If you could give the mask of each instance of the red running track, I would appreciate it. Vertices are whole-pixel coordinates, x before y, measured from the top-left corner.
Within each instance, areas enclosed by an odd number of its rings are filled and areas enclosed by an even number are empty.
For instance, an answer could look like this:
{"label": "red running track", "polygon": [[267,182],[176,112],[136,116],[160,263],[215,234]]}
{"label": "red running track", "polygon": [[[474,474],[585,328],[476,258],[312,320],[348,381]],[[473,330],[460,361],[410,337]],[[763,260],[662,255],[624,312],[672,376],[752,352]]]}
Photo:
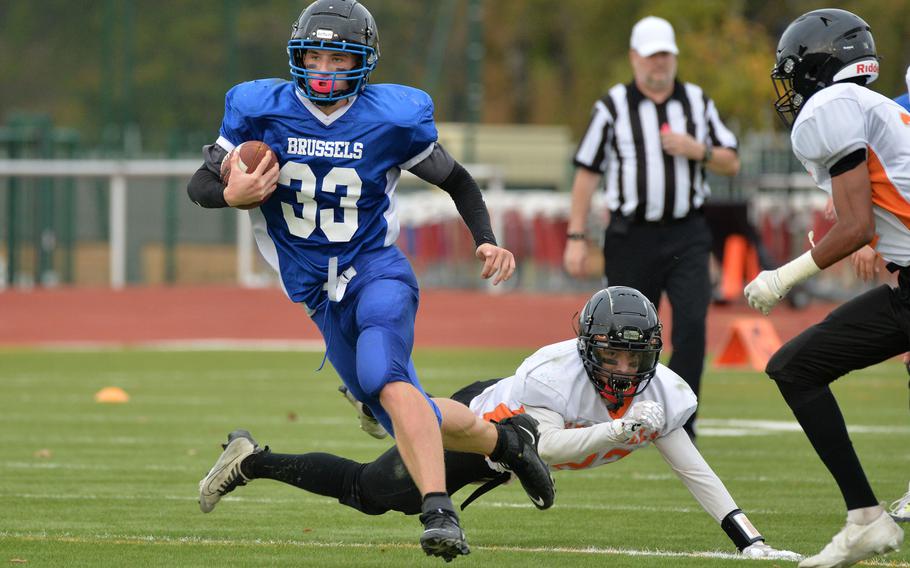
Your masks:
{"label": "red running track", "polygon": [[[319,333],[302,308],[292,305],[278,289],[244,289],[233,287],[138,287],[115,291],[105,288],[63,288],[26,291],[11,290],[0,292],[0,346],[49,346],[76,343],[118,346],[137,346],[157,342],[214,340],[321,341]],[[507,293],[499,295],[473,291],[424,290],[422,294],[416,332],[416,347],[517,347],[530,349],[572,337],[572,317],[588,299],[586,295]],[[834,306],[814,304],[799,312],[782,305],[770,317],[781,339],[785,341],[824,317]],[[742,304],[711,307],[708,325],[708,352],[717,353],[729,333],[730,325],[736,318],[761,316]],[[665,301],[660,315],[666,326],[665,338],[670,339],[670,313]]]}

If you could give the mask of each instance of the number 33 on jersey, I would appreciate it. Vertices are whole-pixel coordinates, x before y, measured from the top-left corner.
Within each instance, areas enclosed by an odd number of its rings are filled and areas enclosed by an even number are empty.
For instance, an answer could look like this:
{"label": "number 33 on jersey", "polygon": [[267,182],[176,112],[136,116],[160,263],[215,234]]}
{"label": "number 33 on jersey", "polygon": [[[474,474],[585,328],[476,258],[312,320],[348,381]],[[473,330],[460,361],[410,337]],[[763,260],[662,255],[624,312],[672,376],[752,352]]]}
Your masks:
{"label": "number 33 on jersey", "polygon": [[[358,229],[358,215],[357,204],[362,188],[362,182],[355,169],[340,167],[331,169],[321,180],[317,179],[309,165],[295,162],[286,162],[280,171],[278,185],[293,190],[296,186],[296,200],[300,205],[299,213],[291,203],[281,202],[281,210],[289,232],[293,235],[305,239],[309,239],[317,227],[321,229],[326,239],[331,242],[347,242],[352,239]],[[316,198],[317,186],[324,192],[340,195],[338,207],[321,208]]]}

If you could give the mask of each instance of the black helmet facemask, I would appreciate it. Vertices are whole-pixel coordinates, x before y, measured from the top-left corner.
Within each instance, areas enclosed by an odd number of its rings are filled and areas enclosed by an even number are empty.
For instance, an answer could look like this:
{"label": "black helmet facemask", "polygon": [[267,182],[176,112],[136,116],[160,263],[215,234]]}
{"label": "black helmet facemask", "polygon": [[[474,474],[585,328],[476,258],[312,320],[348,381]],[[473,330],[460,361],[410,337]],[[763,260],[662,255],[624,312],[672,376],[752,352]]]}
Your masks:
{"label": "black helmet facemask", "polygon": [[661,325],[653,305],[640,291],[627,287],[615,286],[600,291],[587,302],[578,319],[578,351],[589,379],[611,411],[619,408],[628,400],[644,391],[655,374],[659,356],[662,348]]}

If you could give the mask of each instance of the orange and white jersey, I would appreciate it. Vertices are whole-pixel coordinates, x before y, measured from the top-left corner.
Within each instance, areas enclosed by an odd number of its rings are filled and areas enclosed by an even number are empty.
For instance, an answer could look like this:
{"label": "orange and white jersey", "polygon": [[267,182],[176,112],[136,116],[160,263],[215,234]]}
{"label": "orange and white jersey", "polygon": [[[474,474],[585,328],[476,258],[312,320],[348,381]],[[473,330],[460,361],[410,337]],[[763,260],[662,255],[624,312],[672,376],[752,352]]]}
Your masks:
{"label": "orange and white jersey", "polygon": [[871,182],[876,238],[873,242],[878,253],[886,260],[902,266],[910,266],[910,114],[894,101],[862,86],[850,83],[833,85],[820,91],[809,98],[796,119],[791,135],[793,150],[820,188],[831,194],[831,178],[828,170],[845,156],[864,148],[867,152],[867,165]]}
{"label": "orange and white jersey", "polygon": [[[577,350],[577,340],[573,339],[543,347],[524,361],[514,375],[495,383],[471,401],[470,409],[486,420],[498,420],[524,411],[540,421],[538,452],[553,469],[584,469],[613,462],[681,427],[696,410],[697,400],[691,388],[674,372],[659,363],[656,374],[644,392],[629,400],[615,412],[611,412],[588,378]],[[640,430],[629,443],[619,444],[605,440],[609,423],[625,415],[631,404],[644,400],[656,401],[664,407],[666,418],[665,427],[659,431]]]}

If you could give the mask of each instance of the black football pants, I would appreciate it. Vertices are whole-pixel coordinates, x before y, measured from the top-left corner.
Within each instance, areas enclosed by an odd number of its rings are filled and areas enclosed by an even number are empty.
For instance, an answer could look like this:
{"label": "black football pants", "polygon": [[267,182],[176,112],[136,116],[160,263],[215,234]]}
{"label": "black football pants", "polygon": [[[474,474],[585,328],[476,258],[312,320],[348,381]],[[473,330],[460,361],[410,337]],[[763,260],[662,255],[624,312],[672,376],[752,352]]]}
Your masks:
{"label": "black football pants", "polygon": [[899,277],[899,289],[881,286],[863,294],[835,309],[821,322],[809,328],[785,344],[769,361],[765,372],[774,380],[817,453],[838,484],[848,510],[873,506],[878,504],[850,440],[843,417],[828,384],[847,373],[875,364],[910,350],[910,269],[903,269]]}

